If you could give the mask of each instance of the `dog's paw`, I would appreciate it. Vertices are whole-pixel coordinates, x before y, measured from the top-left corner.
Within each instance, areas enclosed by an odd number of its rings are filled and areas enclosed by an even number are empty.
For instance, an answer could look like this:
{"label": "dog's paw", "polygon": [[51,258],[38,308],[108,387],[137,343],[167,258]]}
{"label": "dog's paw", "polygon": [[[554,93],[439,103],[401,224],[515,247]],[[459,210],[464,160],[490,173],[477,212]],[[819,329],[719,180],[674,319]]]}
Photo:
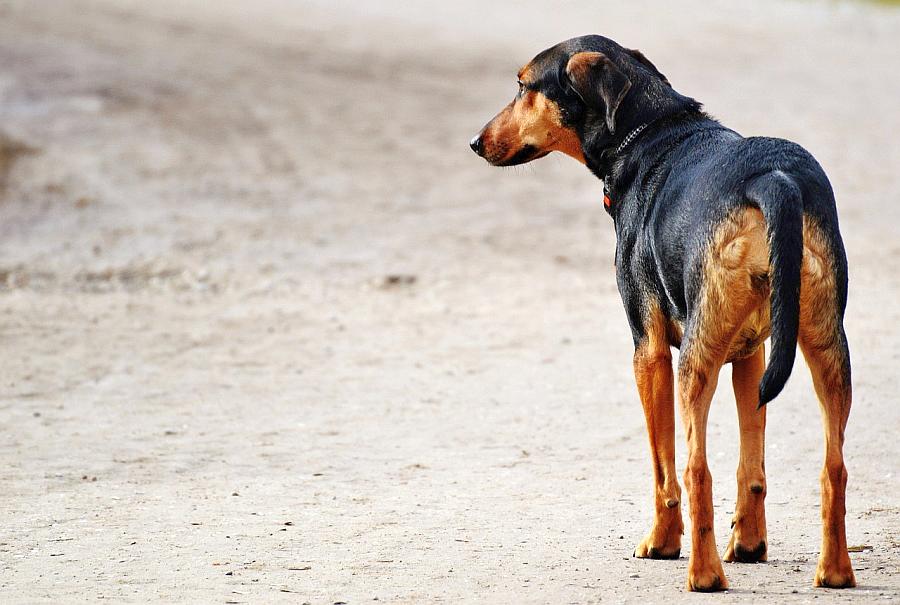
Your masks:
{"label": "dog's paw", "polygon": [[633,556],[637,558],[662,559],[678,559],[680,556],[680,534],[667,540],[663,539],[658,539],[652,531],[651,534],[644,538],[639,544],[633,552]]}
{"label": "dog's paw", "polygon": [[754,503],[744,503],[738,505],[742,510],[737,511],[732,524],[732,531],[727,548],[722,559],[727,562],[748,563],[762,562],[767,560],[767,540],[764,509],[762,499],[765,489],[761,482],[753,482],[750,487],[750,492],[762,496]]}
{"label": "dog's paw", "polygon": [[818,587],[837,588],[849,588],[857,586],[852,566],[849,559],[849,555],[844,555],[840,561],[827,563],[820,559],[817,568],[814,582],[814,586]]}
{"label": "dog's paw", "polygon": [[712,592],[726,590],[728,587],[728,583],[723,571],[721,569],[721,565],[719,565],[720,569],[709,568],[700,570],[689,567],[687,583],[686,587],[688,591],[705,592]]}
{"label": "dog's paw", "polygon": [[722,559],[727,562],[748,563],[752,563],[763,562],[767,560],[767,545],[765,541],[760,541],[755,548],[748,548],[738,541],[736,541],[733,534]]}

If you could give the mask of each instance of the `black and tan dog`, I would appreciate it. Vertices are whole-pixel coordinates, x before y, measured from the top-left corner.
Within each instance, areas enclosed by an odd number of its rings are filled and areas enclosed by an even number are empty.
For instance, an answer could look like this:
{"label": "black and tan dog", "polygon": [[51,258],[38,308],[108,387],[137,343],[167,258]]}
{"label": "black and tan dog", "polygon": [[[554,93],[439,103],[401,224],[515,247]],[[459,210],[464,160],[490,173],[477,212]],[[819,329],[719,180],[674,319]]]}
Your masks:
{"label": "black and tan dog", "polygon": [[[645,56],[598,35],[568,40],[537,55],[518,74],[519,93],[470,143],[473,150],[495,166],[522,164],[558,150],[579,160],[604,182],[605,204],[616,228],[616,276],[635,344],[633,366],[649,432],[655,482],[655,522],[633,554],[643,558],[678,558],[683,530],[680,487],[675,473],[673,368],[670,347],[679,347],[678,394],[690,454],[684,476],[692,524],[692,544],[687,583],[688,590],[713,591],[728,587],[714,537],[711,477],[707,464],[706,433],[709,408],[722,364],[732,363],[741,439],[737,474],[738,492],[732,535],[724,555],[726,561],[753,562],[766,560],[764,435],[765,405],[781,391],[792,370],[798,342],[811,371],[825,426],[825,464],[821,475],[823,539],[815,580],[816,586],[847,587],[855,585],[844,529],[846,472],[841,448],[851,403],[850,359],[842,321],[847,299],[847,268],[832,189],[821,167],[809,153],[794,143],[774,138],[744,138],[702,112],[698,102],[679,93]],[[763,342],[771,333],[772,350],[766,367]]]}

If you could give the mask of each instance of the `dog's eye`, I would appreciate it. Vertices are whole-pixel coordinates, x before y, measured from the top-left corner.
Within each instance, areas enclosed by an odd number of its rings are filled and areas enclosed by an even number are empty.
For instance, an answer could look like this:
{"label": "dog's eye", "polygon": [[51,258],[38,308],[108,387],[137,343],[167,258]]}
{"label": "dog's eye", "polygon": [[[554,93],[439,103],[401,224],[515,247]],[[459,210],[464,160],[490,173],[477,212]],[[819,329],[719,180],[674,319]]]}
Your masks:
{"label": "dog's eye", "polygon": [[520,80],[518,80],[517,83],[519,88],[518,93],[518,97],[524,96],[523,95],[525,91],[525,87],[524,83]]}

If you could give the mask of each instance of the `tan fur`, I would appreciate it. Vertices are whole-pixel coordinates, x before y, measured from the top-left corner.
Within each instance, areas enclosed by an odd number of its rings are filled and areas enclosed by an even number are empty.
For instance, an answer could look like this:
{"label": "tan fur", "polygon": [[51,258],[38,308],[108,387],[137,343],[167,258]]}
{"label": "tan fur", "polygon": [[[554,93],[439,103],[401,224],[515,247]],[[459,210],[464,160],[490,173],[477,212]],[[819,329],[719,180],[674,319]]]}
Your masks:
{"label": "tan fur", "polygon": [[724,354],[723,363],[751,356],[770,334],[769,273],[769,259],[765,220],[758,209],[746,208],[735,213],[721,224],[713,236],[704,266],[704,283],[700,301],[700,329],[692,341],[691,354],[696,358],[691,362],[704,367]]}
{"label": "tan fur", "polygon": [[[728,344],[725,363],[752,356],[770,334],[770,309],[769,258],[765,221],[759,209],[747,208],[737,212],[720,225],[713,237],[704,267],[704,286],[700,302],[703,349],[694,348],[696,363],[716,357],[714,353]],[[838,334],[837,315],[834,311],[834,279],[827,241],[809,220],[804,218],[804,247],[801,274],[801,327],[807,326],[806,337],[818,347],[829,348]],[[669,340],[680,340],[682,327],[673,322]],[[726,337],[734,331],[730,340]]]}
{"label": "tan fur", "polygon": [[848,363],[842,343],[842,331],[836,306],[834,273],[831,267],[832,260],[825,238],[813,223],[804,221],[804,254],[801,272],[799,344],[811,372],[815,389],[820,402],[825,436],[825,460],[820,479],[822,498],[821,514],[823,523],[822,545],[814,582],[816,586],[846,587],[855,585],[855,579],[847,548],[845,525],[845,494],[847,475],[842,452],[844,433],[851,406],[852,396]]}
{"label": "tan fur", "polygon": [[738,413],[740,432],[740,457],[737,473],[737,499],[733,521],[733,531],[723,559],[730,562],[742,559],[755,550],[756,559],[752,562],[767,560],[767,537],[764,502],[766,494],[765,461],[764,462],[766,408],[758,409],[759,397],[759,384],[765,369],[765,352],[763,344],[751,356],[732,362],[732,379]]}
{"label": "tan fur", "polygon": [[568,76],[574,81],[581,81],[588,80],[592,71],[601,61],[608,60],[605,55],[599,52],[580,52],[571,56],[567,63],[566,70]]}
{"label": "tan fur", "polygon": [[709,407],[718,379],[718,367],[693,367],[682,358],[679,369],[679,399],[681,415],[688,444],[688,460],[684,475],[684,482],[688,493],[689,509],[692,525],[692,548],[688,566],[687,589],[701,591],[724,590],[728,585],[716,547],[712,501],[712,478],[707,464],[706,443],[706,433]]}
{"label": "tan fur", "polygon": [[652,530],[635,549],[634,556],[641,558],[676,558],[680,552],[683,527],[680,504],[681,492],[675,468],[673,370],[668,334],[668,322],[658,307],[653,307],[648,311],[646,339],[636,349],[634,357],[634,372],[647,424],[654,473],[655,517]]}
{"label": "tan fur", "polygon": [[[510,159],[526,145],[531,145],[542,155],[555,151],[560,151],[584,163],[580,140],[575,132],[563,125],[560,111],[558,105],[539,92],[528,90],[502,110],[484,129],[482,135],[485,158],[494,163],[502,163]],[[527,77],[527,73],[524,69],[519,77]]]}
{"label": "tan fur", "polygon": [[809,345],[824,349],[831,349],[839,329],[834,297],[835,285],[828,243],[814,224],[808,220],[804,220],[804,253],[801,270],[800,313],[801,335]]}

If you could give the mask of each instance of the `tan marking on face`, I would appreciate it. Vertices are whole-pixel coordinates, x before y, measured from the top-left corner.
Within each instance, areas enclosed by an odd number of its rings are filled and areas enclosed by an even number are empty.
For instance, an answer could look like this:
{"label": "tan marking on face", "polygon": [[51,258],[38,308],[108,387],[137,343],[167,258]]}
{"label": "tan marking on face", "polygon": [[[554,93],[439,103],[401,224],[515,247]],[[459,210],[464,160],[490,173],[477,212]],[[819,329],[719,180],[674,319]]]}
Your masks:
{"label": "tan marking on face", "polygon": [[528,63],[519,70],[517,74],[517,79],[521,82],[528,84],[533,80],[533,67],[532,63]]}
{"label": "tan marking on face", "polygon": [[524,83],[529,73],[530,66],[526,66],[522,68],[517,72],[517,80]]}
{"label": "tan marking on face", "polygon": [[522,96],[518,97],[486,125],[482,133],[486,159],[493,164],[502,164],[509,160],[527,145],[535,148],[535,159],[553,151],[560,151],[584,163],[580,140],[574,131],[564,126],[558,105],[539,92],[527,90]]}

